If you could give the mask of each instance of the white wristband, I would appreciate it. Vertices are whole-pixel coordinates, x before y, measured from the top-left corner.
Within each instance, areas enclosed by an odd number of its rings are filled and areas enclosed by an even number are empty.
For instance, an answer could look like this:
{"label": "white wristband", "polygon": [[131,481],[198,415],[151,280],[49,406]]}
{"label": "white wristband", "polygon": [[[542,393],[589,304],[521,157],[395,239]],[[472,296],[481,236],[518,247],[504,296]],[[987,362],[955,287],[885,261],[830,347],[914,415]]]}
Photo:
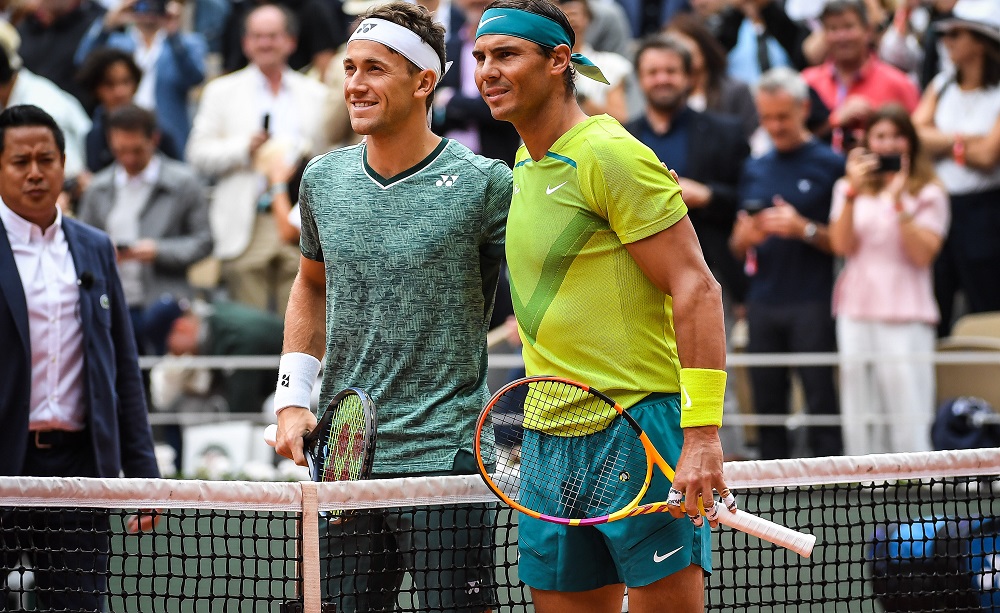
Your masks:
{"label": "white wristband", "polygon": [[294,352],[282,355],[279,362],[278,380],[274,397],[274,411],[276,415],[284,408],[291,406],[310,408],[313,387],[321,367],[320,360],[306,353]]}

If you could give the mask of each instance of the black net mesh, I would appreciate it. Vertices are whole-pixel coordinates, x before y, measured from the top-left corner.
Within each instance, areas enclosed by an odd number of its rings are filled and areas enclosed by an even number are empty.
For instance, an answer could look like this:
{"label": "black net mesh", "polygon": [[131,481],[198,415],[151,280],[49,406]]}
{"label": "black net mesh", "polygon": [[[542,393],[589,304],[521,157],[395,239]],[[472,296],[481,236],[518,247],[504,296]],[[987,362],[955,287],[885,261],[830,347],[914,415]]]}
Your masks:
{"label": "black net mesh", "polygon": [[127,527],[136,511],[65,508],[24,508],[4,510],[0,516],[0,535],[3,539],[4,567],[4,602],[9,610],[148,612],[153,613],[278,611],[282,602],[294,599],[298,588],[298,515],[293,513],[271,513],[217,510],[162,510],[155,533],[129,534]]}
{"label": "black net mesh", "polygon": [[[714,537],[714,571],[707,583],[708,611],[1000,612],[1000,482],[991,477],[954,478],[738,490],[740,506],[767,519],[815,534],[819,541],[809,559],[729,529],[718,530]],[[0,515],[4,565],[3,594],[6,610],[146,612],[295,612],[301,589],[299,513],[166,509],[154,534],[129,534],[125,528],[135,511],[80,509],[67,504],[66,508],[5,508]],[[333,516],[320,518],[320,571],[327,611],[532,611],[529,590],[519,581],[517,567],[517,514],[499,503],[471,503],[353,511],[338,524]]]}

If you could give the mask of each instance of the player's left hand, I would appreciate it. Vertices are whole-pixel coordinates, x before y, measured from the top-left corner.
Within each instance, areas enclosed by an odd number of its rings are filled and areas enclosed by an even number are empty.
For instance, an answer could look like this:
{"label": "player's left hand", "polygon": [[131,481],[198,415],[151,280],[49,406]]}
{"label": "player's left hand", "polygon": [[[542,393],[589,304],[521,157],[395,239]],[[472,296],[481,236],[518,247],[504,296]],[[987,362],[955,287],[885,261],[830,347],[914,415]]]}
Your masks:
{"label": "player's left hand", "polygon": [[[674,518],[681,518],[685,512],[696,526],[701,526],[703,521],[699,508],[699,497],[703,500],[705,511],[711,517],[710,511],[716,502],[713,493],[713,489],[721,493],[728,491],[723,476],[723,451],[717,427],[713,426],[683,428],[684,440],[680,457],[677,464],[672,488],[683,492],[684,508],[671,506],[670,513]],[[711,527],[717,527],[718,520],[710,520]]]}

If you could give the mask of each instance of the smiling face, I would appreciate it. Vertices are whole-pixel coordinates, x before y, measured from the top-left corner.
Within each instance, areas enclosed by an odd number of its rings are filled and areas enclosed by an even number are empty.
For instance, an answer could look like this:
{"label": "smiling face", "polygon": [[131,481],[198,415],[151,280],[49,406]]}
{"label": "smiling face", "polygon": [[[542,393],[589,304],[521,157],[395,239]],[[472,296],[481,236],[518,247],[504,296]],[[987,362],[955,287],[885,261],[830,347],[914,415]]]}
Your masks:
{"label": "smiling face", "polygon": [[368,135],[393,132],[416,113],[426,114],[426,97],[417,94],[420,84],[430,71],[418,71],[407,59],[380,43],[366,40],[356,40],[349,43],[344,61],[345,74],[344,93],[352,127],[357,134]]}
{"label": "smiling face", "polygon": [[683,60],[679,54],[672,50],[651,48],[642,52],[638,62],[637,74],[638,82],[650,106],[659,111],[666,113],[675,113],[685,104],[690,87],[690,78],[685,69]]}
{"label": "smiling face", "polygon": [[841,13],[826,16],[823,20],[823,29],[828,47],[829,58],[838,66],[843,65],[851,67],[859,66],[869,56],[869,45],[871,38],[871,30],[863,21],[860,15],[852,9]]}
{"label": "smiling face", "polygon": [[508,121],[517,125],[522,118],[535,117],[553,94],[553,86],[563,88],[561,72],[553,77],[554,60],[552,56],[544,54],[542,49],[535,43],[516,37],[496,34],[482,36],[477,39],[473,52],[477,64],[475,75],[477,87],[490,108],[494,119]]}
{"label": "smiling face", "polygon": [[4,148],[0,158],[0,195],[7,207],[19,216],[43,228],[51,224],[56,217],[56,201],[63,187],[65,157],[59,151],[54,135],[48,127],[40,126],[7,127],[4,137]]}
{"label": "smiling face", "polygon": [[296,49],[297,41],[289,32],[285,14],[275,6],[264,5],[256,9],[247,17],[245,31],[242,42],[244,54],[251,62],[265,72],[283,69],[291,55]]}

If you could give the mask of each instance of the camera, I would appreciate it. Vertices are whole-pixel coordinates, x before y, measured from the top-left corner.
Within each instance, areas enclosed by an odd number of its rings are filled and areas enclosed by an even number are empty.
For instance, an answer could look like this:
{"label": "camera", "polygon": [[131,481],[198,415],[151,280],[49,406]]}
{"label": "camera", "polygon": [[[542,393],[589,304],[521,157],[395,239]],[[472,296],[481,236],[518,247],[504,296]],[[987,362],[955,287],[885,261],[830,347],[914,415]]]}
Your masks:
{"label": "camera", "polygon": [[901,156],[897,154],[895,155],[878,155],[878,163],[877,172],[897,172],[901,170]]}
{"label": "camera", "polygon": [[162,15],[166,14],[166,0],[137,0],[133,5],[132,10],[134,13],[141,14]]}

